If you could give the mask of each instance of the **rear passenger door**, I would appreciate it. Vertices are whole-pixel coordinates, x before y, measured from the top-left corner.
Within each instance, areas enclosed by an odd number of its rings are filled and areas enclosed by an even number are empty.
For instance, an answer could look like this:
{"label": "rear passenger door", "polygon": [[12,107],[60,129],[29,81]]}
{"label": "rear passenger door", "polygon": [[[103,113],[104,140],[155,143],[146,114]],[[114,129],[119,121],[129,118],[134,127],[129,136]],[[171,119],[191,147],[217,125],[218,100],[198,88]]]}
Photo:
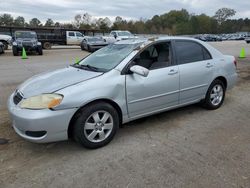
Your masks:
{"label": "rear passenger door", "polygon": [[199,43],[195,41],[185,40],[175,40],[175,50],[177,61],[179,65],[180,79],[180,104],[190,103],[200,99],[204,98],[210,83],[211,83],[213,74],[213,67],[214,67],[211,55],[205,47]]}

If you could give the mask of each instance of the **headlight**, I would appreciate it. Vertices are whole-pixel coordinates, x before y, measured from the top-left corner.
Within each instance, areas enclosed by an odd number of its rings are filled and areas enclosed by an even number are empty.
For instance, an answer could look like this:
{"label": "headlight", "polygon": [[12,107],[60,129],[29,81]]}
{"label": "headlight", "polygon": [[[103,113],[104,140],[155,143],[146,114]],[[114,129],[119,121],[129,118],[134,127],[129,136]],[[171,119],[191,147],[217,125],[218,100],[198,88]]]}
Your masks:
{"label": "headlight", "polygon": [[19,106],[22,108],[31,109],[47,109],[52,108],[58,106],[61,102],[63,98],[63,96],[58,94],[43,94],[41,95],[35,96],[25,99],[21,102]]}

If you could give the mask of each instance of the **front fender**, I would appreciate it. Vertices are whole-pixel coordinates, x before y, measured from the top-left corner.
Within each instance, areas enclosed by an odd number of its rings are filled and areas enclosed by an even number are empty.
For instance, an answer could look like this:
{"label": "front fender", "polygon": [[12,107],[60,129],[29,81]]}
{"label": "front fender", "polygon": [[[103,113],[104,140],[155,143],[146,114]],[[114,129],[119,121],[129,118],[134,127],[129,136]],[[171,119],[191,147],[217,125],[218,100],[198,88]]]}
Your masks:
{"label": "front fender", "polygon": [[121,75],[119,71],[114,69],[98,77],[80,83],[57,91],[56,93],[62,94],[64,97],[62,103],[54,109],[57,110],[71,108],[78,108],[82,107],[91,102],[101,99],[105,99],[110,100],[116,103],[120,108],[123,114],[126,115],[127,113],[125,85],[125,75]]}

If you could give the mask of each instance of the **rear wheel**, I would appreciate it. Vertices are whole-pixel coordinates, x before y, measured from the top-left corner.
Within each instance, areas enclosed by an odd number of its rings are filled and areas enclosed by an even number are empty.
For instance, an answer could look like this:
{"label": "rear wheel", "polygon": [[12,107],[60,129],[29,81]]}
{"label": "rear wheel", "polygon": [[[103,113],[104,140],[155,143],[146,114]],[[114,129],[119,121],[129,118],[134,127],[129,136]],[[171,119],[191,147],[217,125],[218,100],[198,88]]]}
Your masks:
{"label": "rear wheel", "polygon": [[110,142],[113,138],[119,126],[119,119],[117,111],[116,111],[111,104],[100,102],[102,103],[94,103],[88,106],[83,108],[76,116],[76,120],[74,126],[74,132],[73,132],[75,140],[82,145],[87,148],[93,149],[98,148],[104,146]]}
{"label": "rear wheel", "polygon": [[213,110],[217,109],[223,104],[225,96],[226,89],[224,83],[220,80],[214,80],[210,86],[207,92],[206,97],[204,101],[204,104],[205,108],[210,109],[208,110]]}
{"label": "rear wheel", "polygon": [[43,44],[43,48],[49,50],[47,49],[51,49],[52,45],[50,42],[44,42]]}
{"label": "rear wheel", "polygon": [[43,55],[43,51],[41,46],[39,46],[37,50],[37,51],[39,55]]}

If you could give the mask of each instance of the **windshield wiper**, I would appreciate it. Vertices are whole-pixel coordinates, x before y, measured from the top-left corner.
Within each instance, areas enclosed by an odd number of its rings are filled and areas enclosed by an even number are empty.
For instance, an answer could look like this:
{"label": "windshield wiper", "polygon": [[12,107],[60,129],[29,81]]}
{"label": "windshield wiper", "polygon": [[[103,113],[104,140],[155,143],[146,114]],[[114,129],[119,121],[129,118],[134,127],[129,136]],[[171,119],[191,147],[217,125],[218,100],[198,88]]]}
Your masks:
{"label": "windshield wiper", "polygon": [[71,66],[78,68],[84,69],[85,70],[89,70],[97,72],[103,72],[107,71],[102,69],[89,65],[78,64],[74,64]]}

